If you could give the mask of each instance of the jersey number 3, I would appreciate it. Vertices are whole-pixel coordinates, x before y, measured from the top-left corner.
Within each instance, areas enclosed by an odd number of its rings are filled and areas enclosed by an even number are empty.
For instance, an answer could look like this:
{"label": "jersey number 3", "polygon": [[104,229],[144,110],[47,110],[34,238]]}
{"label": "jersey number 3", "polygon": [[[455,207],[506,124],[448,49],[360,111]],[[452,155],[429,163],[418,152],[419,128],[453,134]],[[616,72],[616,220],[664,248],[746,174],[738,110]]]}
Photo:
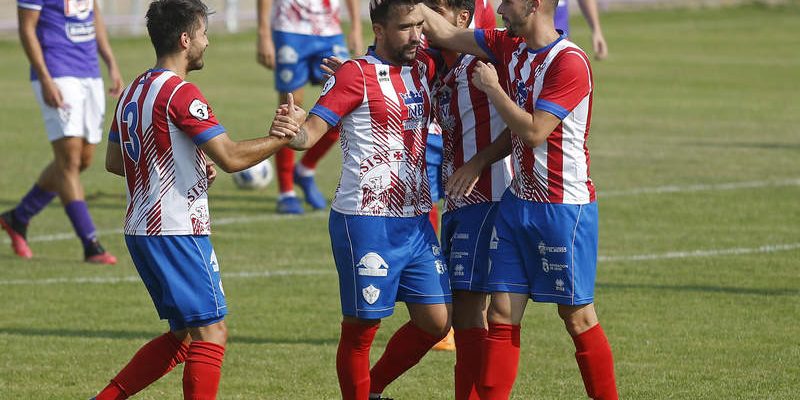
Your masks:
{"label": "jersey number 3", "polygon": [[128,138],[123,143],[124,150],[126,154],[134,163],[138,163],[141,150],[141,143],[140,139],[137,135],[138,119],[138,106],[136,102],[130,102],[125,107],[123,111],[123,124],[126,129]]}

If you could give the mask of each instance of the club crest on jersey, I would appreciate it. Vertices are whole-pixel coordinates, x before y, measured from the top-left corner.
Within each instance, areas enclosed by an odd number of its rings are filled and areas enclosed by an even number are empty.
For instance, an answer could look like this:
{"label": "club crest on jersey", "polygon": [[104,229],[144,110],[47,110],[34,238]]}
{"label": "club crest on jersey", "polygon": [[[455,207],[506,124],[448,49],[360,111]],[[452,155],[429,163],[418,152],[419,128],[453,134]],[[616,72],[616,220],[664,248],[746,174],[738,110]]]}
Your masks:
{"label": "club crest on jersey", "polygon": [[[381,215],[388,206],[397,193],[395,186],[400,185],[400,182],[395,182],[398,178],[403,163],[405,163],[405,151],[401,149],[389,149],[391,150],[376,153],[361,161],[359,176],[362,195],[361,211],[373,215]],[[394,199],[398,204],[401,199]]]}
{"label": "club crest on jersey", "polygon": [[517,104],[525,110],[526,106],[529,94],[532,89],[530,86],[526,86],[524,81],[519,79],[515,79],[514,85],[516,89],[516,93],[515,100]]}
{"label": "club crest on jersey", "polygon": [[375,303],[379,297],[380,293],[380,289],[377,288],[372,285],[370,285],[362,289],[362,295],[365,301],[370,305]]}
{"label": "club crest on jersey", "polygon": [[189,106],[189,113],[193,116],[199,120],[207,120],[209,117],[208,105],[198,99],[194,99]]}
{"label": "club crest on jersey", "polygon": [[452,93],[451,95],[451,89],[442,87],[441,89],[437,91],[436,100],[436,108],[437,112],[436,117],[437,121],[443,130],[453,132],[455,125],[455,118],[451,110],[450,105]]}
{"label": "club crest on jersey", "polygon": [[201,205],[196,207],[191,211],[190,218],[193,230],[193,234],[198,235],[204,235],[210,233],[210,218],[207,207],[205,205]]}
{"label": "club crest on jersey", "polygon": [[369,252],[362,257],[357,265],[358,271],[358,275],[363,276],[385,277],[388,273],[388,265],[380,255],[374,252]]}
{"label": "club crest on jersey", "polygon": [[64,0],[64,15],[67,17],[73,17],[82,20],[88,18],[94,7],[93,0]]}
{"label": "club crest on jersey", "polygon": [[325,83],[321,91],[320,96],[321,97],[326,95],[335,85],[336,81],[335,76],[331,75]]}

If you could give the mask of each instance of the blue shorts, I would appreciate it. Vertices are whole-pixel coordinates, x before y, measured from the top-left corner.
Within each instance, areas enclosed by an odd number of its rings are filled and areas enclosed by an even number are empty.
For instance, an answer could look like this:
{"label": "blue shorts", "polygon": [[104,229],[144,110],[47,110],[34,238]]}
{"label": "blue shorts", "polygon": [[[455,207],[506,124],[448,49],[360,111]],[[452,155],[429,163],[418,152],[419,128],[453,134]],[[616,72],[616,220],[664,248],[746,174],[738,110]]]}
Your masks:
{"label": "blue shorts", "polygon": [[181,235],[177,236],[148,236],[126,235],[125,240],[132,259],[151,297],[161,319],[168,319],[172,331],[193,327],[203,327],[221,321],[227,313],[226,301],[219,273],[219,264],[208,236]]}
{"label": "blue shorts", "polygon": [[323,36],[297,34],[278,31],[273,31],[273,39],[276,55],[275,84],[278,91],[282,93],[289,93],[305,85],[310,80],[314,85],[324,82],[325,78],[320,67],[323,58],[333,56],[343,59],[349,59],[348,50],[343,35]]}
{"label": "blue shorts", "polygon": [[429,179],[431,196],[434,203],[438,202],[444,196],[444,189],[442,186],[441,168],[443,156],[443,139],[441,134],[433,134],[429,132],[427,136],[426,149],[426,171]]}
{"label": "blue shorts", "polygon": [[443,253],[449,267],[451,287],[454,290],[462,290],[478,292],[488,292],[487,285],[489,266],[489,243],[496,213],[498,208],[498,202],[485,202],[466,206],[445,213],[442,217],[442,241]]}
{"label": "blue shorts", "polygon": [[343,315],[366,319],[379,319],[392,315],[396,301],[411,303],[434,304],[450,303],[452,299],[446,265],[437,239],[426,214],[415,217],[385,217],[346,215],[332,210],[328,221],[333,253],[339,277],[340,295]]}
{"label": "blue shorts", "polygon": [[495,222],[496,235],[492,235],[490,242],[490,253],[491,265],[488,288],[492,292],[508,292],[529,294],[534,301],[573,305],[593,303],[598,247],[598,212],[596,203],[579,205],[539,203],[522,200],[507,189],[500,203]]}

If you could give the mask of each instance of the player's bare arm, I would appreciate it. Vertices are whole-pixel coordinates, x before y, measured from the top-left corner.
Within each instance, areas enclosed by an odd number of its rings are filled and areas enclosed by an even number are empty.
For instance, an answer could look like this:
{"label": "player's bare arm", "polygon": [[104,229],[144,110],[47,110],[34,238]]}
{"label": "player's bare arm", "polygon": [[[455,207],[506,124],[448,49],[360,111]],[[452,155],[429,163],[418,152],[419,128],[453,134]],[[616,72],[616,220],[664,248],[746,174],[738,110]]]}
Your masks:
{"label": "player's bare arm", "polygon": [[306,150],[310,148],[326,133],[333,127],[317,115],[311,114],[301,126],[296,136],[289,142],[289,147],[296,150]]}
{"label": "player's bare arm", "polygon": [[500,85],[497,72],[492,64],[488,64],[478,61],[471,80],[474,86],[485,93],[512,132],[519,137],[527,146],[534,148],[542,144],[558,125],[561,121],[554,114],[536,109],[531,115],[516,104],[505,92]]}
{"label": "player's bare arm", "polygon": [[346,0],[346,5],[350,18],[350,29],[347,38],[347,42],[350,53],[354,56],[360,55],[364,52],[362,24],[360,15],[359,0]]}
{"label": "player's bare arm", "polygon": [[272,155],[287,144],[290,139],[271,136],[241,141],[235,141],[231,140],[227,133],[223,133],[202,144],[200,147],[206,154],[213,161],[224,171],[229,173],[239,171],[251,167],[266,158]]}
{"label": "player's bare arm", "polygon": [[477,183],[483,171],[494,163],[508,156],[511,152],[511,140],[510,131],[507,127],[491,144],[477,153],[458,169],[448,178],[445,189],[446,195],[457,199],[463,197],[469,196]]}
{"label": "player's bare arm", "polygon": [[479,45],[474,36],[474,30],[470,29],[459,28],[453,25],[435,11],[423,4],[418,4],[422,11],[424,20],[423,31],[429,41],[433,47],[448,49],[460,53],[466,53],[475,55],[482,58],[490,58]]}
{"label": "player's bare arm", "polygon": [[596,0],[578,0],[578,3],[584,17],[592,33],[592,41],[594,54],[596,60],[604,60],[608,55],[608,49],[606,41],[604,37],[600,22],[598,9]]}
{"label": "player's bare arm", "polygon": [[59,108],[63,106],[63,99],[60,91],[53,80],[46,66],[43,53],[40,42],[36,34],[36,27],[38,23],[41,11],[25,9],[18,7],[18,29],[20,40],[30,64],[36,73],[41,84],[44,102],[50,107]]}
{"label": "player's bare arm", "polygon": [[272,38],[271,23],[271,15],[273,0],[258,0],[257,5],[258,33],[257,32],[256,54],[257,62],[268,69],[275,69],[275,50]]}
{"label": "player's bare arm", "polygon": [[115,98],[120,96],[124,87],[124,83],[117,63],[110,45],[105,24],[100,12],[99,2],[94,2],[94,12],[96,39],[98,52],[108,68],[110,82],[110,86],[108,91],[109,95]]}
{"label": "player's bare arm", "polygon": [[107,141],[107,147],[105,163],[105,167],[107,171],[116,175],[120,176],[124,176],[124,168],[123,157],[120,144],[112,141]]}

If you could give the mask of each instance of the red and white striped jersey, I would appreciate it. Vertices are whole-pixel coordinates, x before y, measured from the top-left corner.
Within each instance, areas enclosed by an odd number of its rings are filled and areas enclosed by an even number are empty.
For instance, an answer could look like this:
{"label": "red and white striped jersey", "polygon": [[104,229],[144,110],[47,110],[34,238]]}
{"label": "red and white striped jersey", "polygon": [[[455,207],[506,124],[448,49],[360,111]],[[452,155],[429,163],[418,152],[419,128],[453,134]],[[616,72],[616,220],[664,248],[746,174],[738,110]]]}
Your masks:
{"label": "red and white striped jersey", "polygon": [[271,18],[271,26],[273,30],[290,33],[319,36],[331,36],[341,34],[340,19],[340,5],[339,0],[274,0],[273,12]]}
{"label": "red and white striped jersey", "polygon": [[333,209],[343,214],[400,217],[411,217],[429,212],[432,205],[425,161],[425,148],[431,109],[429,85],[436,71],[434,60],[425,52],[419,49],[416,59],[407,65],[397,66],[380,59],[371,47],[367,55],[344,63],[324,85],[319,100],[310,111],[340,131],[340,139],[343,155],[341,178],[332,205]]}
{"label": "red and white striped jersey", "polygon": [[117,105],[109,136],[110,141],[120,143],[123,157],[128,201],[124,231],[126,235],[210,235],[210,219],[207,197],[208,184],[205,163],[205,155],[199,146],[225,131],[217,121],[207,102],[197,87],[167,70],[149,70],[135,79],[124,91]]}
{"label": "red and white striped jersey", "polygon": [[[470,79],[478,59],[474,55],[462,54],[450,70],[434,88],[434,114],[443,132],[443,152],[442,173],[443,185],[447,184],[449,177],[475,155],[497,139],[500,134],[506,129],[506,125],[485,94],[471,84]],[[493,201],[498,201],[511,182],[512,176],[510,157],[506,157],[483,171],[473,191],[469,196],[458,199],[445,196],[445,211],[450,211],[467,205]]]}
{"label": "red and white striped jersey", "polygon": [[531,113],[536,109],[546,111],[558,117],[562,121],[542,144],[533,149],[527,146],[512,131],[514,177],[511,188],[518,197],[531,201],[552,203],[583,204],[596,200],[595,188],[590,176],[590,157],[587,145],[591,116],[593,88],[592,70],[587,55],[579,47],[562,36],[556,41],[541,49],[529,49],[522,38],[512,37],[504,30],[475,30],[475,37],[478,43],[498,67],[501,80],[511,98],[522,108]]}

